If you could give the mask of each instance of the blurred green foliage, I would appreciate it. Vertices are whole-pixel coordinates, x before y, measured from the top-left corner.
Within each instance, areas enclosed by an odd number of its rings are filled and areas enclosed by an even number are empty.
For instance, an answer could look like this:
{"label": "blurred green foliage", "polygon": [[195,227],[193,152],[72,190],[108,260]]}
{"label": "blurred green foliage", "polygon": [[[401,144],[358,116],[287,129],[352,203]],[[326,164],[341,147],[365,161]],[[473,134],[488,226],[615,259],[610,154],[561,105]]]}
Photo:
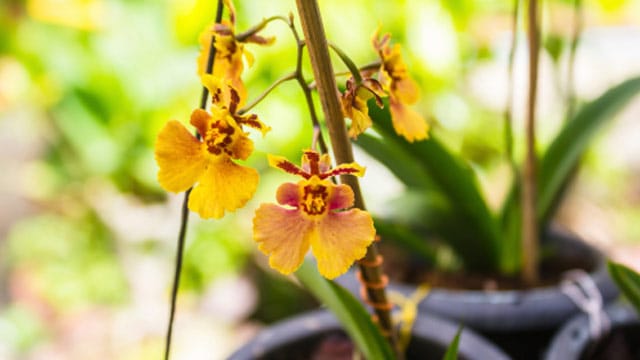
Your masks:
{"label": "blurred green foliage", "polygon": [[[170,284],[170,269],[174,258],[180,196],[167,194],[157,185],[153,146],[157,132],[167,120],[177,119],[187,124],[189,113],[199,103],[200,87],[195,68],[199,32],[212,21],[215,3],[207,0],[110,0],[0,0],[0,125],[3,131],[0,152],[3,170],[0,194],[4,206],[0,218],[0,339],[0,357],[27,353],[43,343],[60,341],[66,335],[58,329],[65,316],[89,308],[121,310],[135,302],[137,281],[130,262],[148,258],[159,259],[165,265],[143,281],[160,282],[166,297]],[[376,60],[369,38],[379,24],[403,47],[403,54],[421,88],[423,101],[416,108],[427,115],[445,145],[460,152],[483,177],[499,169],[502,151],[501,110],[481,102],[466,86],[471,73],[493,61],[505,67],[503,39],[509,30],[510,2],[473,0],[410,0],[387,2],[325,0],[321,2],[329,37],[361,65]],[[255,135],[256,151],[248,162],[262,171],[260,190],[247,208],[221,221],[198,221],[192,216],[186,252],[182,289],[198,294],[205,292],[211,283],[230,274],[244,273],[258,284],[260,308],[249,312],[258,320],[273,321],[313,305],[308,297],[263,273],[266,266],[263,256],[252,257],[254,247],[250,236],[252,211],[261,201],[273,201],[276,187],[288,177],[268,170],[264,154],[273,153],[295,159],[310,143],[312,131],[301,93],[293,81],[281,86],[254,109],[273,130],[263,139]],[[280,77],[293,69],[295,58],[293,39],[284,25],[275,23],[266,30],[278,38],[271,47],[249,47],[257,62],[244,72],[251,99]],[[296,9],[293,1],[236,1],[240,32],[269,15],[285,15]],[[634,6],[631,0],[585,0],[589,13],[603,23],[613,23]],[[554,60],[568,45],[551,34],[545,44]],[[364,186],[365,196],[388,199],[382,190]],[[548,6],[571,7],[571,0],[553,0]],[[388,209],[371,207],[374,215]],[[304,73],[312,74],[307,63]],[[344,70],[336,60],[337,71]],[[494,191],[489,185],[484,194]]]}

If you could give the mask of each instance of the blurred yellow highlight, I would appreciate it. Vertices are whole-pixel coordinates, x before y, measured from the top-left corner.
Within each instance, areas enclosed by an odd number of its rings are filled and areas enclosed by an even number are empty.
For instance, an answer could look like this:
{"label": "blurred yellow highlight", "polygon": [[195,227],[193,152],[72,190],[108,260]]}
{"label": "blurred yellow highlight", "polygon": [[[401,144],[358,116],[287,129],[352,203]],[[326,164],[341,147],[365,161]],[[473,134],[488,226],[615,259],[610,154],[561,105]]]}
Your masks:
{"label": "blurred yellow highlight", "polygon": [[99,0],[29,0],[27,3],[27,11],[30,17],[43,22],[83,30],[96,30],[100,28],[104,25],[105,8],[103,2]]}

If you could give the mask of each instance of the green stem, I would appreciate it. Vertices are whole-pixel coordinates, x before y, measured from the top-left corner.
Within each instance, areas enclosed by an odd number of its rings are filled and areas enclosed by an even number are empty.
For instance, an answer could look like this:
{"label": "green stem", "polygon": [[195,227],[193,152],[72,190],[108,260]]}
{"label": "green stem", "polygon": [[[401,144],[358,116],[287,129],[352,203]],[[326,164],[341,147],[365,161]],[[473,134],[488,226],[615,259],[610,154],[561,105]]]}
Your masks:
{"label": "green stem", "polygon": [[356,82],[356,86],[362,83],[362,77],[359,69],[351,59],[349,56],[333,43],[328,43],[329,47],[337,54],[345,65],[346,65],[353,77]]}
{"label": "green stem", "polygon": [[[165,339],[165,344],[164,359],[167,360],[170,358],[170,354],[173,330],[173,326],[181,273],[189,213],[188,205],[190,193],[192,189],[190,188],[185,192],[182,207],[180,228],[178,236],[177,251],[175,261],[175,266],[171,296],[170,312],[167,331]],[[206,73],[211,74],[213,69],[216,50],[214,44],[216,38],[212,35],[209,53],[207,58]],[[220,23],[222,19],[223,9],[223,0],[218,0],[216,12],[215,22]],[[204,110],[206,107],[209,93],[207,88],[203,86],[200,104],[200,108]],[[196,131],[196,136],[199,140],[200,136]]]}
{"label": "green stem", "polygon": [[[297,6],[316,82],[317,88],[332,144],[333,153],[338,164],[354,162],[352,147],[348,137],[340,102],[336,89],[336,85],[333,68],[330,60],[329,51],[320,12],[318,7],[317,0],[296,0]],[[380,328],[388,338],[394,348],[396,348],[395,336],[390,311],[385,309],[377,308],[375,310]],[[378,284],[382,282],[383,276],[381,266],[366,266],[360,264],[361,275],[366,283]],[[341,176],[341,182],[350,186],[354,193],[355,207],[365,209],[364,202],[357,178],[352,176]],[[373,303],[382,304],[388,304],[385,288],[367,287],[368,296]],[[363,260],[370,264],[377,262],[379,256],[376,244],[372,243]]]}
{"label": "green stem", "polygon": [[261,94],[249,104],[244,107],[237,112],[241,115],[245,114],[258,104],[268,96],[268,94],[281,84],[285,82],[296,78],[296,71],[286,75],[282,77],[277,80],[272,84]]}

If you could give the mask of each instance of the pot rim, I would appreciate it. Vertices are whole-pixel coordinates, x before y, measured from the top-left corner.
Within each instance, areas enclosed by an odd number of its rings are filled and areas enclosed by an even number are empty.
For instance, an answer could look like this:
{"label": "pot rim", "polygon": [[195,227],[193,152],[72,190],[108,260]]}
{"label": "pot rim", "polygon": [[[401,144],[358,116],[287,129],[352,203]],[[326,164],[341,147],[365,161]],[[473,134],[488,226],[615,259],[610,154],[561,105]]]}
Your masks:
{"label": "pot rim", "polygon": [[[568,318],[580,311],[577,305],[561,291],[560,284],[529,289],[488,291],[484,290],[458,290],[438,288],[431,289],[427,297],[419,303],[420,310],[463,323],[479,331],[502,333],[525,330],[544,330],[556,327]],[[595,264],[594,269],[588,273],[602,296],[604,305],[618,297],[618,289],[609,276],[606,266],[606,256],[595,247],[583,241],[575,235],[554,225],[548,230],[559,248],[583,252],[592,259]],[[337,281],[352,292],[358,294],[360,285],[351,271]],[[392,282],[387,289],[399,292],[406,296],[415,292],[416,286]]]}
{"label": "pot rim", "polygon": [[[592,340],[589,333],[589,318],[587,314],[583,313],[576,315],[566,322],[555,334],[545,354],[545,360],[565,360],[578,359],[586,347]],[[625,304],[616,303],[605,307],[604,312],[610,321],[611,330],[617,327],[632,325],[636,325],[640,327],[640,317],[632,308]]]}
{"label": "pot rim", "polygon": [[[230,355],[229,360],[240,360],[257,359],[271,351],[287,345],[325,332],[339,331],[343,328],[337,318],[329,311],[325,309],[320,309],[301,314],[281,321],[259,332],[254,338]],[[433,343],[446,349],[455,336],[458,330],[458,325],[452,322],[430,314],[429,316],[422,316],[416,318],[412,328],[412,334],[424,339],[428,339]],[[489,359],[502,360],[511,359],[502,350],[470,328],[464,327],[461,334],[458,351],[459,355],[468,359]]]}

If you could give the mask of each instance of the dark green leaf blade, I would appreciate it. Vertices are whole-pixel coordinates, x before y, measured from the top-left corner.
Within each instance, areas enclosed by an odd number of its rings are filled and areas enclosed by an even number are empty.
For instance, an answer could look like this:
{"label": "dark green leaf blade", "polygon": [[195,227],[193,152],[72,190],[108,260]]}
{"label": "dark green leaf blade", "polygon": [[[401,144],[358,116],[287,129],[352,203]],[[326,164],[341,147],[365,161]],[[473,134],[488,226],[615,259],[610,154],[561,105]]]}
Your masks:
{"label": "dark green leaf blade", "polygon": [[537,212],[539,220],[544,223],[548,219],[558,203],[562,190],[591,142],[603,125],[614,118],[616,113],[622,109],[640,90],[640,76],[625,81],[609,89],[599,97],[583,106],[573,119],[567,124],[553,141],[541,159],[539,177],[539,196]]}
{"label": "dark green leaf blade", "polygon": [[409,188],[417,188],[422,189],[429,188],[433,186],[428,173],[414,160],[414,156],[410,154],[395,141],[387,141],[387,139],[381,139],[365,133],[360,135],[357,140],[356,144],[363,149],[370,155],[382,163],[402,182]]}
{"label": "dark green leaf blade", "polygon": [[609,261],[608,264],[608,270],[614,280],[624,295],[633,305],[638,313],[640,315],[640,275],[631,269],[621,264]]}
{"label": "dark green leaf blade", "polygon": [[[497,222],[491,213],[478,187],[475,174],[469,166],[454,155],[432,135],[428,140],[410,143],[397,135],[393,129],[388,108],[380,109],[371,105],[369,113],[375,124],[375,130],[384,138],[374,143],[367,143],[371,137],[367,135],[361,135],[365,142],[359,139],[356,143],[391,170],[409,187],[413,187],[425,193],[438,191],[451,207],[452,218],[448,218],[437,230],[463,260],[466,268],[472,271],[489,272],[497,270],[499,266],[500,245]],[[425,179],[408,179],[399,176],[401,166],[407,168],[407,164],[419,169],[414,172]],[[393,148],[395,154],[386,156],[382,149]],[[395,153],[402,154],[396,157]],[[422,182],[417,184],[417,180]]]}
{"label": "dark green leaf blade", "polygon": [[[571,121],[558,134],[542,157],[540,163],[538,177],[539,194],[537,208],[538,221],[541,227],[545,227],[560,203],[564,192],[577,165],[600,128],[615,116],[640,90],[640,76],[625,81],[609,89],[599,97],[583,106]],[[520,262],[521,211],[519,195],[519,179],[516,178],[501,210],[501,231],[504,243],[502,256],[504,269],[508,271],[518,270]]]}
{"label": "dark green leaf blade", "polygon": [[461,332],[462,332],[463,328],[464,327],[460,326],[453,340],[450,344],[443,358],[443,360],[457,360],[458,358],[458,349]]}
{"label": "dark green leaf blade", "polygon": [[345,330],[366,359],[377,360],[387,360],[394,359],[394,354],[388,342],[381,334],[376,325],[372,322],[371,317],[359,301],[354,298],[350,293],[335,283],[324,278],[317,271],[315,265],[307,260],[303,264],[295,274],[301,282],[312,294],[332,311],[342,324]]}

